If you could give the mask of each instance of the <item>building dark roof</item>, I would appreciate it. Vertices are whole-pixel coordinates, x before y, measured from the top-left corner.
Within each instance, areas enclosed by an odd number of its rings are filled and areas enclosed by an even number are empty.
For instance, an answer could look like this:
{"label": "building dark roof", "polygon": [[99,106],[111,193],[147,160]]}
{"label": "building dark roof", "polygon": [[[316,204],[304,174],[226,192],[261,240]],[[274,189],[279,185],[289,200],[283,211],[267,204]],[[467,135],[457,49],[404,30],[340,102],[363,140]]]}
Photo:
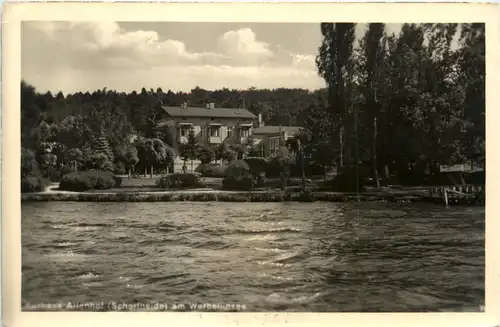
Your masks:
{"label": "building dark roof", "polygon": [[197,117],[220,118],[237,118],[254,119],[257,117],[246,109],[236,108],[211,108],[211,109],[200,107],[189,107],[189,106],[185,108],[168,106],[162,106],[163,110],[171,117]]}
{"label": "building dark roof", "polygon": [[[252,134],[279,134],[280,128],[280,126],[264,126],[262,127],[254,128]],[[293,126],[281,126],[281,131],[284,132],[286,131],[289,134],[293,135],[299,132],[302,128],[303,127]]]}

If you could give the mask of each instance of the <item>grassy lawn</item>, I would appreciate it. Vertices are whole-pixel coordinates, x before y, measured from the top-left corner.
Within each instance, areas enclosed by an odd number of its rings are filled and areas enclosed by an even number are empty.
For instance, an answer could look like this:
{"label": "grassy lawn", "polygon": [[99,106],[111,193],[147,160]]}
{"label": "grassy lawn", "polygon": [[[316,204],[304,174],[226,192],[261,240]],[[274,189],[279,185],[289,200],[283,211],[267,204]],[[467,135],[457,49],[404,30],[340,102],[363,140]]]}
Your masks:
{"label": "grassy lawn", "polygon": [[[107,192],[153,192],[166,191],[156,187],[156,182],[162,176],[158,176],[148,177],[134,178],[128,179],[127,175],[123,177],[121,188],[108,189]],[[206,189],[221,189],[222,179],[224,178],[212,177],[200,177]],[[281,180],[278,178],[267,178],[264,186],[256,188],[256,190],[276,190],[281,188]],[[301,185],[301,178],[291,178],[288,183],[288,189],[294,189]],[[318,184],[314,181],[310,183],[307,183],[307,187],[310,187],[314,188]],[[92,192],[100,192],[97,190],[93,190]]]}
{"label": "grassy lawn", "polygon": [[[113,193],[136,192],[163,192],[166,190],[157,187],[156,182],[162,177],[159,175],[154,175],[152,179],[151,176],[129,179],[127,175],[123,176],[121,187],[104,190],[90,190],[86,192],[92,193],[109,192]],[[368,186],[366,190],[363,194],[372,195],[395,194],[426,194],[429,188],[423,187],[415,187],[411,188],[405,187],[383,187],[379,189]],[[281,178],[266,178],[265,185],[255,188],[254,191],[277,190],[281,189]],[[216,190],[221,189],[222,178],[212,177],[200,177],[204,185],[204,189],[211,190]],[[315,176],[313,177],[307,177],[306,187],[314,191],[323,182],[323,176]],[[289,179],[287,186],[288,191],[295,191],[299,192],[301,189],[301,178],[294,177]]]}
{"label": "grassy lawn", "polygon": [[122,182],[121,187],[124,188],[147,188],[156,187],[156,181],[159,180],[160,176],[153,176],[153,178],[147,177],[138,178],[134,178],[128,179],[128,177],[122,177]]}
{"label": "grassy lawn", "polygon": [[[160,192],[165,190],[157,187],[156,182],[162,177],[159,175],[154,175],[153,178],[148,177],[134,178],[128,178],[128,176],[122,176],[122,183],[120,188],[113,188],[105,191],[108,192]],[[222,180],[222,178],[200,177],[207,189],[220,188]],[[93,190],[92,192],[99,192],[99,190]]]}

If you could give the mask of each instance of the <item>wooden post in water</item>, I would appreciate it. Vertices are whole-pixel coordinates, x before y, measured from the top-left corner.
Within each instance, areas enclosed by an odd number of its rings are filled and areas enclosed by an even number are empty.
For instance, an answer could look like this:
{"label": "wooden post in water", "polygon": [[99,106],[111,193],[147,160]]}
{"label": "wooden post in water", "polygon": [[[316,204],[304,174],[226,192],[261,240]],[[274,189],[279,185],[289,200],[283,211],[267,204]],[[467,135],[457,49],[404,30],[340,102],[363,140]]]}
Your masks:
{"label": "wooden post in water", "polygon": [[448,207],[448,193],[446,188],[445,187],[443,191],[444,195],[444,198],[445,206]]}

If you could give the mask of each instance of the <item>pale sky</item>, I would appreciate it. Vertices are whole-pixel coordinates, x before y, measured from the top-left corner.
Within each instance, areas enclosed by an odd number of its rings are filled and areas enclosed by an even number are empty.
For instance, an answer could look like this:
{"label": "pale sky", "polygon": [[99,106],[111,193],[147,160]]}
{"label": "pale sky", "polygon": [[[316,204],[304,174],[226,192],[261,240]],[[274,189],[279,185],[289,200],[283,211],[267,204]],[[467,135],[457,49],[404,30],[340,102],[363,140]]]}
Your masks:
{"label": "pale sky", "polygon": [[[92,91],[104,88],[126,92],[160,87],[165,91],[188,91],[197,86],[210,90],[222,88],[246,89],[252,86],[259,88],[276,88],[281,87],[315,89],[324,87],[324,81],[318,76],[315,64],[315,58],[322,39],[319,23],[219,23],[125,22],[40,22],[23,22],[21,35],[22,45],[22,78],[41,92],[45,91],[70,93]],[[387,24],[388,33],[396,33],[400,30],[401,24]],[[356,31],[358,37],[363,34],[367,24],[359,24]]]}

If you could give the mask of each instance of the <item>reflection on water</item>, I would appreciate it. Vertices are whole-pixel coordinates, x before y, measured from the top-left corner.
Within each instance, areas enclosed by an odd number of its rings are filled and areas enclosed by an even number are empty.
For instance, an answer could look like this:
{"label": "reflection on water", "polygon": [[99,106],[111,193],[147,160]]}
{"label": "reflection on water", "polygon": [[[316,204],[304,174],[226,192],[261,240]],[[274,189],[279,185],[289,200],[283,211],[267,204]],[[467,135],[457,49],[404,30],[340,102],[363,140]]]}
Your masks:
{"label": "reflection on water", "polygon": [[23,203],[22,208],[22,291],[23,299],[29,303],[78,301],[82,302],[121,301],[129,303],[153,301],[169,303],[222,303],[244,304],[249,311],[473,311],[484,303],[484,208],[443,208],[438,206],[371,203],[155,203],[55,203]]}

